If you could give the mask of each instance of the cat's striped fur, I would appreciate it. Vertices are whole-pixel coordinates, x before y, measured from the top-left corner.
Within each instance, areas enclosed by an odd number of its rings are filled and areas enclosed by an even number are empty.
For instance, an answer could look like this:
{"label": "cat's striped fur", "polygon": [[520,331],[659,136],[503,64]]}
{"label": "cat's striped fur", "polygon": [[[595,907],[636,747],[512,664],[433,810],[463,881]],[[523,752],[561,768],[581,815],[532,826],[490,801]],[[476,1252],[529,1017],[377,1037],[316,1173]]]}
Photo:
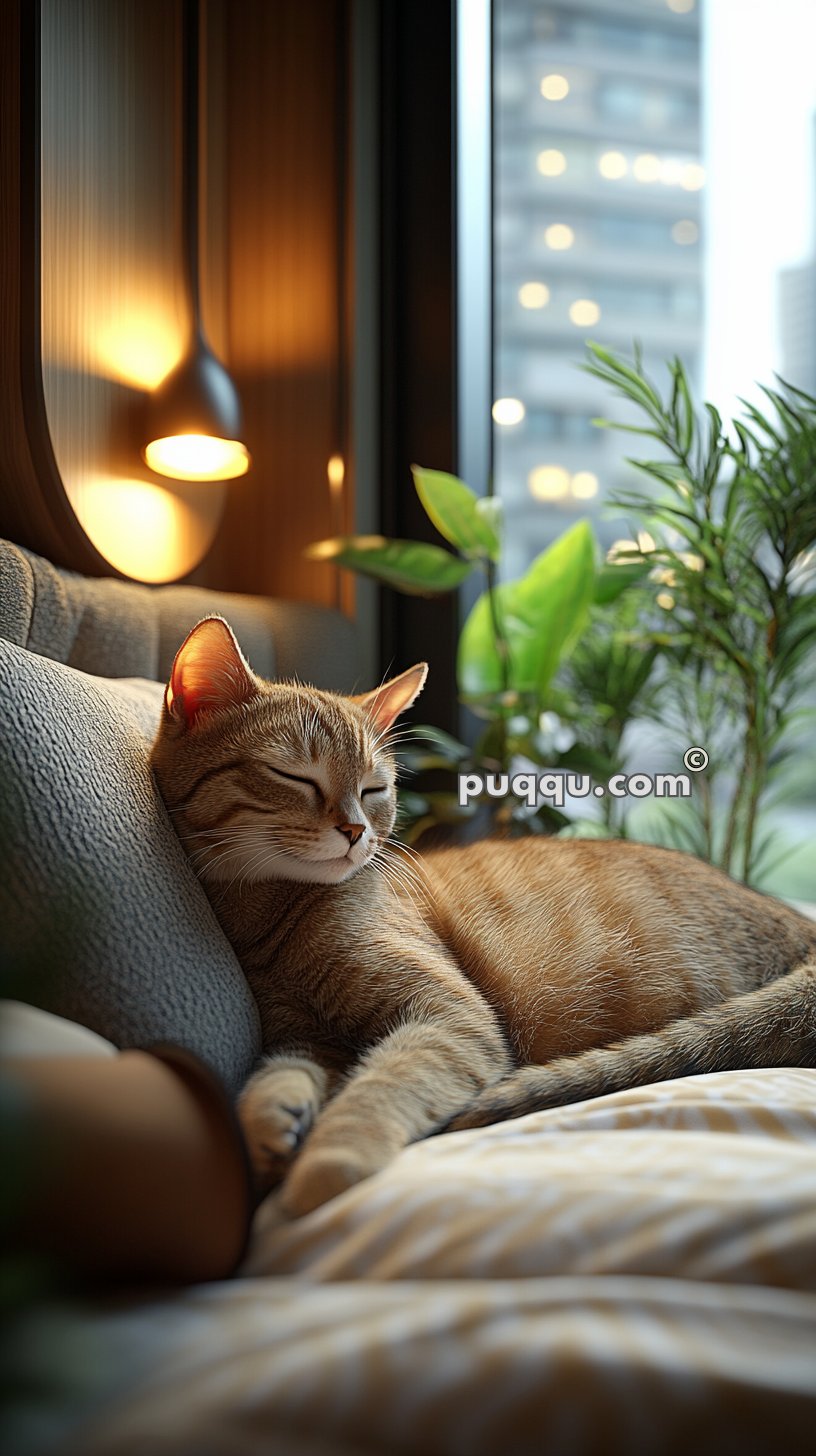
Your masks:
{"label": "cat's striped fur", "polygon": [[282,1204],[290,1214],[303,1213],[381,1167],[405,1144],[443,1126],[471,1126],[653,1080],[730,1067],[816,1063],[816,925],[774,900],[747,889],[688,855],[633,844],[592,840],[488,841],[408,859],[389,841],[396,811],[391,725],[422,689],[423,666],[356,700],[253,676],[225,622],[213,617],[195,628],[177,654],[152,761],[161,792],[258,1000],[267,1057],[242,1094],[239,1109],[259,1181],[284,1181]]}

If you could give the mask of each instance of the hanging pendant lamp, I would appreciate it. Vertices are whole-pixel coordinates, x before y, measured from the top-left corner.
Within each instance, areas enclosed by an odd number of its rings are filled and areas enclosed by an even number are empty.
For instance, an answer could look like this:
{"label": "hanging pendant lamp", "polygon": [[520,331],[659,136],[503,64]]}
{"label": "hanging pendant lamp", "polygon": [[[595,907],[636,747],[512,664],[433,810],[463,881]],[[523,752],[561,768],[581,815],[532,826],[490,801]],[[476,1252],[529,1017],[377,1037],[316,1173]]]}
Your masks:
{"label": "hanging pendant lamp", "polygon": [[241,410],[237,391],[227,371],[214,354],[205,336],[201,316],[199,261],[199,145],[200,31],[199,0],[183,0],[183,64],[181,140],[182,264],[190,331],[184,357],[152,394],[149,405],[143,457],[150,468],[158,474],[185,481],[222,481],[242,476],[250,466],[250,455],[241,438]]}

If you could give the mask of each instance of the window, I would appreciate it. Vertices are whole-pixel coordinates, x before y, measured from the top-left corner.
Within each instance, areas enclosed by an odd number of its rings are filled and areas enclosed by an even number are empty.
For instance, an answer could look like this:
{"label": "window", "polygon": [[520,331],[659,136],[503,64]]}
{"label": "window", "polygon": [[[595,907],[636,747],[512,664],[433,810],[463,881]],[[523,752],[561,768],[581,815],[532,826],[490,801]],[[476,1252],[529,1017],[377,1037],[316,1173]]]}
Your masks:
{"label": "window", "polygon": [[[809,391],[816,388],[816,79],[810,59],[816,51],[816,7],[807,0],[779,0],[773,7],[773,56],[769,51],[769,12],[763,7],[735,7],[726,0],[572,0],[543,5],[537,0],[494,0],[494,152],[495,394],[525,403],[523,420],[493,427],[498,490],[513,495],[526,471],[532,440],[544,436],[543,420],[570,416],[586,420],[609,409],[597,386],[577,369],[587,336],[626,351],[637,337],[654,368],[677,352],[692,373],[697,389],[729,415],[777,371]],[[573,443],[584,453],[564,460],[566,468],[592,470],[600,482],[595,511],[625,478],[619,437],[592,432]],[[555,533],[563,514],[541,502],[525,544],[530,557]],[[617,526],[597,515],[600,535],[611,539]]]}
{"label": "window", "polygon": [[[494,476],[509,522],[508,575],[518,572],[573,520],[590,515],[603,545],[630,531],[604,507],[611,493],[632,481],[624,437],[592,428],[593,416],[626,413],[580,366],[588,337],[627,354],[638,339],[650,372],[664,380],[664,361],[678,354],[690,373],[698,398],[713,399],[727,420],[741,412],[740,397],[761,401],[757,385],[772,383],[774,372],[816,395],[816,4],[811,0],[775,0],[773,6],[736,4],[722,0],[493,0],[495,397],[520,401],[523,410],[493,426]],[[813,835],[816,804],[791,813]]]}

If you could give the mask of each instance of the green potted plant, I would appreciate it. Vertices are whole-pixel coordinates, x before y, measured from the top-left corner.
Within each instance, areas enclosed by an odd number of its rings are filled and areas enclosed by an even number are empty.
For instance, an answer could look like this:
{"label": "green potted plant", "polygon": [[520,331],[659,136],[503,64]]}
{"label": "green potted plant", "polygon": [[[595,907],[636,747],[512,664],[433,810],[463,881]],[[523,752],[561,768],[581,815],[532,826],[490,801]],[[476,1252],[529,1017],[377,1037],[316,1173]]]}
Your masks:
{"label": "green potted plant", "polygon": [[663,621],[649,625],[650,639],[660,647],[660,690],[652,695],[651,715],[681,741],[704,744],[710,760],[681,831],[687,847],[747,881],[756,883],[767,871],[772,842],[760,822],[813,721],[813,703],[809,701],[816,632],[816,399],[780,379],[777,388],[763,388],[767,410],[743,400],[744,416],[727,431],[716,407],[706,402],[702,415],[695,412],[686,373],[677,358],[669,364],[669,394],[664,399],[647,376],[638,349],[630,363],[593,344],[587,370],[639,409],[643,423],[620,426],[606,419],[595,422],[602,428],[622,428],[656,443],[658,458],[629,460],[653,489],[621,492],[615,502],[649,531],[649,550],[635,544],[625,557],[634,566],[648,562],[662,589],[654,599]]}
{"label": "green potted plant", "polygon": [[[415,731],[419,743],[401,753],[408,768],[443,775],[442,786],[403,796],[409,833],[471,817],[487,806],[486,798],[461,806],[448,777],[476,769],[499,774],[519,762],[607,778],[625,764],[625,733],[636,717],[657,723],[678,744],[704,744],[710,759],[693,796],[662,822],[661,834],[749,881],[759,878],[771,846],[760,824],[763,809],[797,745],[797,731],[812,710],[804,700],[816,628],[816,400],[787,384],[766,391],[768,414],[749,404],[729,435],[711,403],[697,416],[683,364],[671,360],[665,400],[647,376],[638,348],[630,362],[593,343],[586,369],[637,408],[644,422],[618,427],[655,442],[649,458],[628,462],[650,481],[650,490],[631,489],[612,498],[640,528],[638,537],[605,562],[587,520],[573,525],[515,581],[500,581],[502,510],[494,495],[478,498],[460,479],[414,466],[414,484],[428,516],[450,547],[362,536],[315,543],[309,554],[370,576],[401,591],[430,595],[455,590],[471,572],[480,572],[485,586],[462,626],[457,657],[458,695],[483,724],[471,747],[429,727]],[[571,832],[570,818],[551,804],[490,800],[492,828],[501,832]],[[627,834],[627,806],[605,798],[601,832]]]}
{"label": "green potted plant", "polygon": [[[579,521],[534,560],[526,573],[515,581],[498,581],[502,534],[500,502],[492,495],[480,499],[464,482],[447,473],[413,466],[414,485],[428,517],[455,553],[439,545],[377,537],[341,537],[311,545],[307,554],[362,573],[404,592],[430,596],[454,590],[473,572],[480,574],[485,585],[461,629],[457,655],[457,682],[460,701],[472,710],[482,727],[471,747],[429,726],[414,730],[415,745],[401,749],[402,764],[412,771],[435,774],[436,782],[422,794],[403,793],[402,804],[406,833],[412,838],[433,824],[456,824],[489,809],[494,832],[543,832],[568,826],[568,816],[547,801],[530,808],[516,801],[496,801],[483,794],[461,806],[454,783],[458,775],[475,769],[502,774],[518,762],[608,776],[618,765],[609,733],[602,744],[572,735],[568,746],[552,732],[547,720],[560,711],[569,712],[568,701],[557,680],[593,617],[610,613],[621,592],[648,573],[647,563],[604,562],[589,521]],[[644,683],[632,680],[629,710]]]}

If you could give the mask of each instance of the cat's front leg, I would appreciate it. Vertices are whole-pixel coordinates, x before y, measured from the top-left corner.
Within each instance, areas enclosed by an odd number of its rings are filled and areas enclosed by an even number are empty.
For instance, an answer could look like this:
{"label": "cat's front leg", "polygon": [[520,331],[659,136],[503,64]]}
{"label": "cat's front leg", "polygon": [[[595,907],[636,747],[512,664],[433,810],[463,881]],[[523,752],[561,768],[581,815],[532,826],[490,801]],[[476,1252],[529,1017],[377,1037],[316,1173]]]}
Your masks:
{"label": "cat's front leg", "polygon": [[270,1188],[282,1180],[302,1146],[328,1096],[330,1073],[308,1054],[299,1052],[281,1052],[267,1056],[249,1079],[238,1098],[237,1113],[245,1139],[255,1180],[261,1190]]}
{"label": "cat's front leg", "polygon": [[303,1215],[388,1165],[401,1149],[421,1137],[472,1099],[477,1091],[500,1079],[512,1065],[510,1053],[491,1011],[484,1005],[484,1010],[467,1016],[457,1007],[462,1024],[453,1030],[451,1024],[409,1021],[384,1037],[361,1060],[350,1077],[325,1108],[302,1155],[289,1173],[280,1195],[282,1211],[291,1217]]}

